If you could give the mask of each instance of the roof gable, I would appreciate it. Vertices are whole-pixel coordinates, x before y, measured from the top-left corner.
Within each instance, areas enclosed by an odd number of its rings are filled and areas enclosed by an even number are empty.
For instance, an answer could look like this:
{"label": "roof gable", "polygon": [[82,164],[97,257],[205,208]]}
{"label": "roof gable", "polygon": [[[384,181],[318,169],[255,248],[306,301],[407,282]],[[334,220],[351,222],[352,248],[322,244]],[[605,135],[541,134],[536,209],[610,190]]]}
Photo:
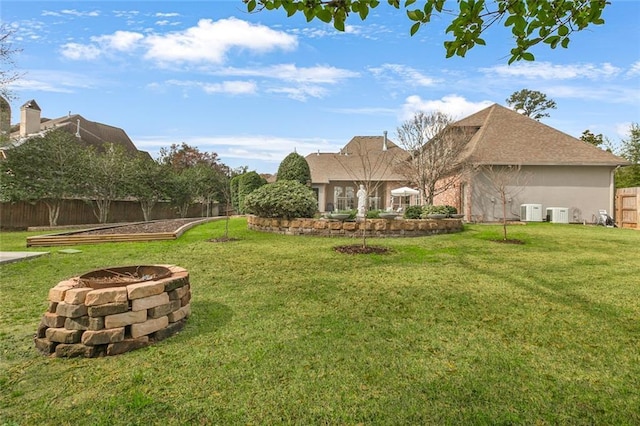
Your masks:
{"label": "roof gable", "polygon": [[475,164],[563,165],[614,166],[628,164],[626,160],[583,141],[500,105],[495,104],[455,123],[454,126],[477,126],[478,130],[469,142],[465,155],[467,160]]}
{"label": "roof gable", "polygon": [[307,155],[305,159],[309,166],[313,183],[328,183],[332,181],[404,181],[404,177],[394,171],[393,162],[400,155],[407,154],[404,150],[386,138],[386,150],[384,150],[385,140],[384,136],[355,136],[337,153],[314,153]]}

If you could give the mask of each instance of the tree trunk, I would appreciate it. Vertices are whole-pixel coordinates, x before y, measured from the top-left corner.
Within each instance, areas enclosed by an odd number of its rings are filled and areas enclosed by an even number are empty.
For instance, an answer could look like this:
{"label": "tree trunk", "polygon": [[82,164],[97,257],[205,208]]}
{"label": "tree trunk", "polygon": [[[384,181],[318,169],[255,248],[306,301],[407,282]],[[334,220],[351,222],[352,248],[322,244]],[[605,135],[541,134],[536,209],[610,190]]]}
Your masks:
{"label": "tree trunk", "polygon": [[151,215],[152,210],[155,205],[156,202],[153,200],[141,200],[140,203],[141,209],[143,213],[144,221],[150,221]]}
{"label": "tree trunk", "polygon": [[59,217],[61,202],[60,200],[52,200],[50,201],[44,201],[48,209],[49,226],[57,226],[57,221]]}
{"label": "tree trunk", "polygon": [[95,201],[97,209],[97,213],[94,208],[94,214],[98,220],[101,224],[107,223],[109,210],[110,206],[111,200],[105,199],[99,199]]}

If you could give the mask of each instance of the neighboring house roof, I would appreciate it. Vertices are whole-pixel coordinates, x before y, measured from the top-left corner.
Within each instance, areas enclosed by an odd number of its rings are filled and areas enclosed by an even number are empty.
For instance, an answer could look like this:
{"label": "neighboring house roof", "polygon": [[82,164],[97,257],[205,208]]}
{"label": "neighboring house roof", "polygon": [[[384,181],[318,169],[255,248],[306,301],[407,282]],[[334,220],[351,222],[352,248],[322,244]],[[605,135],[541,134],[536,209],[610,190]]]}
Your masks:
{"label": "neighboring house roof", "polygon": [[626,160],[613,154],[500,105],[495,104],[455,123],[454,126],[465,126],[478,129],[469,141],[465,155],[466,160],[477,165],[568,165],[613,166],[629,164]]}
{"label": "neighboring house roof", "polygon": [[[328,183],[332,181],[405,181],[404,177],[393,170],[394,159],[407,154],[404,150],[383,136],[355,136],[342,149],[339,153],[320,153],[310,154],[305,157],[310,169],[312,183]],[[386,140],[386,151],[384,148]]]}
{"label": "neighboring house roof", "polygon": [[16,132],[11,135],[11,139],[15,141],[17,146],[30,138],[37,135],[43,135],[48,131],[55,129],[63,129],[75,135],[79,135],[81,141],[100,150],[105,143],[113,143],[123,146],[128,152],[135,153],[139,151],[123,129],[88,120],[78,114],[66,116],[54,119],[44,120],[40,123],[40,133],[27,135],[26,137],[20,137],[19,132]]}

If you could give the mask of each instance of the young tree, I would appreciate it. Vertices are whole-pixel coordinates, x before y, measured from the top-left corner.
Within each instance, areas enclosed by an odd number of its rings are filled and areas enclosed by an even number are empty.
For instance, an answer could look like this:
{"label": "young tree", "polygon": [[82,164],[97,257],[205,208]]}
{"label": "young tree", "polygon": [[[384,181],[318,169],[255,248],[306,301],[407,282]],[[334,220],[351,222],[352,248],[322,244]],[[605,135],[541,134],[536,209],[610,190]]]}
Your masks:
{"label": "young tree", "polygon": [[192,147],[184,142],[179,145],[173,144],[168,148],[161,148],[158,162],[162,164],[170,166],[177,170],[182,170],[200,164],[206,164],[212,166],[219,164],[219,159],[217,153],[202,152],[196,147]]}
{"label": "young tree", "polygon": [[514,92],[506,101],[509,106],[513,107],[515,111],[539,121],[541,118],[550,116],[547,110],[552,109],[556,109],[556,102],[547,98],[546,94],[541,92],[527,89],[522,89],[522,90]]}
{"label": "young tree", "polygon": [[580,137],[581,140],[588,143],[605,150],[609,152],[613,152],[613,148],[610,140],[602,134],[598,134],[596,135],[587,129],[582,134]]}
{"label": "young tree", "polygon": [[452,117],[440,112],[425,113],[420,112],[415,114],[413,118],[406,121],[396,130],[396,135],[399,145],[409,153],[409,158],[400,158],[396,169],[418,188],[424,204],[432,204],[435,196],[446,191],[454,186],[464,175],[464,162],[460,159],[469,139],[473,134],[473,129],[452,126],[454,121]]}
{"label": "young tree", "polygon": [[83,190],[82,184],[87,180],[88,168],[83,149],[72,135],[62,130],[53,130],[40,137],[35,137],[7,151],[7,159],[0,161],[1,173],[0,184],[2,196],[11,201],[26,201],[31,202],[42,201],[48,208],[50,226],[56,226],[59,216],[61,204],[64,199],[79,195]]}
{"label": "young tree", "polygon": [[[363,207],[358,213],[362,220],[362,248],[367,249],[366,229],[367,227],[367,215],[370,206],[368,200],[372,194],[376,194],[378,190],[386,180],[387,176],[393,173],[393,167],[396,162],[399,155],[399,150],[397,146],[387,141],[385,145],[368,144],[358,139],[350,142],[346,147],[347,151],[339,154],[335,154],[335,159],[349,176],[353,179],[354,184],[364,192],[365,202],[363,206],[359,200],[359,207]],[[363,197],[359,194],[358,198]]]}
{"label": "young tree", "polygon": [[632,165],[624,167],[618,170],[616,174],[616,187],[622,188],[625,187],[640,187],[640,125],[637,123],[632,123],[629,129],[629,137],[622,140],[621,152],[621,156],[633,164]]}
{"label": "young tree", "polygon": [[[516,45],[511,49],[509,63],[519,60],[534,60],[534,55],[528,50],[535,45],[543,43],[554,49],[558,46],[567,49],[572,33],[586,29],[591,25],[602,25],[604,21],[601,16],[604,9],[610,2],[606,0],[587,0],[565,1],[546,0],[532,1],[495,0],[457,1],[457,8],[448,0],[423,0],[415,6],[416,0],[387,0],[388,4],[398,9],[405,8],[407,17],[413,22],[409,34],[414,35],[422,25],[427,25],[435,15],[451,20],[445,32],[452,38],[444,42],[447,58],[456,55],[464,58],[465,54],[477,45],[486,45],[483,35],[487,29],[497,23],[506,28]],[[242,0],[246,5],[248,12],[278,9],[284,9],[289,17],[301,11],[308,22],[316,19],[333,24],[336,29],[344,31],[346,18],[352,13],[364,20],[368,17],[370,11],[378,6],[381,1],[338,0]]]}
{"label": "young tree", "polygon": [[305,158],[296,152],[292,152],[280,163],[277,174],[277,180],[294,180],[299,182],[304,185],[308,185],[311,181],[311,175],[308,163]]}
{"label": "young tree", "polygon": [[490,165],[480,167],[480,171],[483,175],[490,189],[499,196],[502,212],[503,240],[507,242],[507,205],[510,199],[512,199],[524,189],[525,182],[528,176],[522,172],[520,165],[497,166]]}

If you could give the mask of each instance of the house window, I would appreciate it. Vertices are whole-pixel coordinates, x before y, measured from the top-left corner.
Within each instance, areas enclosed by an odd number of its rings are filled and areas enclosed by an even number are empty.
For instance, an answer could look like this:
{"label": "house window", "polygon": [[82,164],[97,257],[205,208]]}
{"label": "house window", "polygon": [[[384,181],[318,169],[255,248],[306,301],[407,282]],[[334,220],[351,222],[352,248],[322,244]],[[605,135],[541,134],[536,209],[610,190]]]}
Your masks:
{"label": "house window", "polygon": [[356,204],[355,197],[355,187],[351,186],[335,186],[334,189],[334,198],[335,206],[337,210],[348,210],[355,209]]}

